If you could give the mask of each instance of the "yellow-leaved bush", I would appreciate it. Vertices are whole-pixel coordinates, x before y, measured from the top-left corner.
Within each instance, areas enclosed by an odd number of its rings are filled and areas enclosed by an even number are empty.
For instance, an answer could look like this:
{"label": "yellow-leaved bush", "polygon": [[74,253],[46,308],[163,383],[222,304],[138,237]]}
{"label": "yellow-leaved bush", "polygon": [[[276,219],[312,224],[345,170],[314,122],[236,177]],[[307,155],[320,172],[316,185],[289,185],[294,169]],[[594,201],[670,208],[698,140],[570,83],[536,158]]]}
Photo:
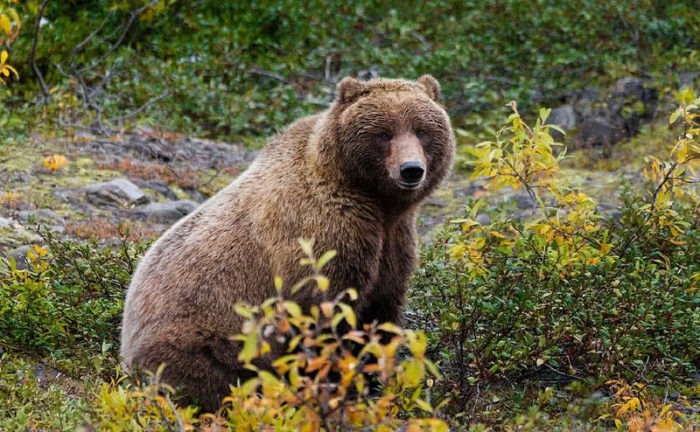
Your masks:
{"label": "yellow-leaved bush", "polygon": [[[232,338],[243,342],[239,358],[257,376],[237,386],[232,386],[231,395],[225,398],[218,413],[206,413],[194,420],[191,411],[175,407],[168,394],[172,390],[159,382],[157,373],[149,384],[136,386],[123,383],[106,384],[97,398],[98,428],[116,430],[127,425],[143,425],[145,429],[159,430],[166,425],[181,425],[181,431],[195,426],[208,427],[216,425],[238,431],[328,431],[351,430],[393,431],[403,427],[408,431],[447,431],[447,425],[436,417],[430,399],[430,388],[439,375],[435,365],[426,357],[427,339],[424,333],[403,329],[393,323],[367,324],[360,328],[351,303],[358,296],[354,289],[347,290],[334,297],[329,297],[330,282],[322,273],[323,265],[335,256],[333,250],[316,259],[313,254],[311,241],[300,241],[306,256],[300,263],[311,267],[311,275],[287,289],[281,279],[275,278],[277,295],[256,306],[237,304],[235,310],[247,319],[241,333]],[[315,284],[319,294],[319,302],[306,311],[285,296],[310,283]],[[282,355],[272,358],[271,353],[280,351]],[[273,367],[260,367],[261,362]]]}
{"label": "yellow-leaved bush", "polygon": [[[510,408],[492,409],[490,400],[479,395],[498,393],[503,383],[521,382],[526,376],[538,382],[554,374],[576,382],[604,382],[613,379],[665,383],[680,393],[696,373],[700,351],[700,303],[697,298],[700,285],[700,205],[698,168],[700,160],[699,98],[690,88],[676,92],[678,107],[669,118],[675,138],[668,144],[668,158],[648,157],[636,184],[622,183],[614,211],[607,214],[583,188],[566,184],[556,176],[564,151],[557,154],[546,124],[548,110],[541,110],[533,126],[527,124],[512,102],[513,113],[494,140],[478,144],[472,151],[473,177],[482,177],[488,187],[525,189],[535,206],[527,211],[513,210],[513,201],[488,204],[482,197],[468,200],[463,216],[440,232],[433,245],[422,249],[422,262],[413,280],[412,308],[437,330],[428,334],[430,344],[440,350],[443,378],[433,392],[452,396],[444,411],[473,407],[463,420],[501,426],[514,414]],[[667,404],[649,410],[630,404],[615,417],[605,409],[564,406],[562,395],[558,405],[549,401],[546,406],[573,430],[594,421],[605,427],[616,427],[618,423],[630,430],[680,430],[688,425],[680,406]],[[561,414],[566,409],[579,410],[573,416]],[[634,429],[642,417],[642,429]]]}

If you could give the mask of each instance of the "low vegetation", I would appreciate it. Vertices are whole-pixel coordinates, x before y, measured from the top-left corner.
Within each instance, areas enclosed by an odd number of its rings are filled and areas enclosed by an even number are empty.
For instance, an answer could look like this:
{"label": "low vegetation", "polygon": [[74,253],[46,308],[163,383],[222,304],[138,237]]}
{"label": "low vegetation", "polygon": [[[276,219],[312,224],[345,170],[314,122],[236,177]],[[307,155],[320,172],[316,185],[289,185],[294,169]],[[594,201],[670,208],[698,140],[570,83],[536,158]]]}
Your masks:
{"label": "low vegetation", "polygon": [[[510,201],[495,205],[484,198],[468,198],[422,249],[408,304],[406,329],[392,325],[356,327],[351,289],[338,298],[326,298],[323,265],[333,253],[315,257],[310,243],[302,244],[319,290],[320,305],[305,314],[285,296],[295,281],[278,281],[278,296],[260,305],[239,305],[236,310],[249,320],[239,338],[254,378],[235,387],[216,414],[177,404],[177,395],[154,373],[150,380],[136,381],[118,367],[119,330],[124,294],[136,264],[155,232],[111,221],[70,222],[61,236],[36,224],[40,240],[27,251],[27,262],[0,257],[0,430],[255,430],[662,431],[692,431],[700,425],[700,140],[699,97],[691,88],[677,90],[680,75],[697,72],[700,20],[695,1],[624,0],[616,2],[436,1],[419,8],[404,2],[362,1],[330,6],[316,0],[240,2],[145,0],[0,1],[0,163],[12,162],[5,149],[22,145],[30,136],[52,137],[81,131],[96,135],[140,128],[160,137],[171,132],[241,141],[251,148],[290,121],[326,106],[336,81],[349,74],[416,77],[429,72],[440,79],[460,143],[458,173],[486,183],[487,192],[515,191],[532,204],[525,213]],[[550,136],[546,110],[591,86],[607,86],[624,75],[653,79],[661,97],[654,124],[643,125],[635,140],[597,153],[585,167],[637,170],[618,183],[618,207],[602,206],[587,188],[562,174],[575,160]],[[202,185],[201,173],[127,158],[93,165],[147,181],[158,180],[186,188]],[[37,159],[46,172],[66,177],[74,161],[52,151]],[[0,210],[10,213],[24,207],[28,198],[0,184]],[[274,362],[272,372],[254,366],[282,339],[294,348]]]}

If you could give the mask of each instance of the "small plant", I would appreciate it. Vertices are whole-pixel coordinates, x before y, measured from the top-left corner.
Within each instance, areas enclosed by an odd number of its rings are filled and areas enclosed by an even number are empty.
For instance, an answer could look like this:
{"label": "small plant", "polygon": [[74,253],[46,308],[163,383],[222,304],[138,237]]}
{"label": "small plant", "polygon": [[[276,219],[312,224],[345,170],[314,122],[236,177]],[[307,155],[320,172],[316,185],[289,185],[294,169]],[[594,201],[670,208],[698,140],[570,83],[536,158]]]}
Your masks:
{"label": "small plant", "polygon": [[160,380],[161,368],[145,383],[130,384],[125,381],[125,377],[107,383],[103,383],[94,398],[95,402],[91,413],[95,423],[100,425],[98,430],[121,431],[132,430],[163,431],[193,431],[198,423],[196,416],[196,407],[182,408],[177,406],[170,398],[173,389]]}
{"label": "small plant", "polygon": [[7,192],[3,192],[5,193],[0,194],[0,205],[5,205],[9,207],[13,207],[18,201],[21,196],[19,193]]}
{"label": "small plant", "polygon": [[644,431],[659,432],[667,432],[684,431],[684,426],[676,420],[687,418],[674,403],[659,400],[648,392],[648,385],[639,383],[629,384],[622,380],[611,380],[606,383],[614,394],[615,402],[609,406],[612,413],[602,415],[600,419],[614,418],[615,427],[619,431],[626,430],[630,432],[640,432]]}
{"label": "small plant", "polygon": [[[272,427],[276,430],[353,430],[371,427],[378,431],[395,430],[408,420],[407,430],[446,430],[445,424],[434,418],[425,418],[419,413],[431,413],[433,409],[423,395],[423,383],[438,376],[437,370],[425,356],[427,342],[425,335],[400,328],[394,324],[368,325],[359,330],[353,308],[345,300],[356,301],[357,293],[353,290],[346,291],[333,298],[328,297],[329,281],[321,274],[322,266],[334,256],[334,252],[324,254],[318,259],[314,258],[311,242],[302,241],[302,248],[307,256],[301,263],[312,267],[314,275],[293,285],[289,290],[292,294],[313,280],[320,293],[320,303],[305,312],[295,303],[285,298],[286,289],[279,278],[275,283],[279,295],[256,307],[238,305],[237,311],[248,319],[239,338],[244,345],[238,358],[258,373],[258,377],[233,390],[232,395],[226,399],[227,415],[235,429],[258,430],[262,427]],[[274,347],[280,344],[286,346],[286,353],[271,362],[276,375],[253,365],[268,353],[278,351]],[[373,395],[372,387],[378,385],[382,389]],[[400,350],[406,350],[405,358],[401,358]]]}
{"label": "small plant", "polygon": [[61,170],[66,167],[67,163],[67,158],[62,155],[54,154],[45,157],[42,164],[45,169],[52,173]]}

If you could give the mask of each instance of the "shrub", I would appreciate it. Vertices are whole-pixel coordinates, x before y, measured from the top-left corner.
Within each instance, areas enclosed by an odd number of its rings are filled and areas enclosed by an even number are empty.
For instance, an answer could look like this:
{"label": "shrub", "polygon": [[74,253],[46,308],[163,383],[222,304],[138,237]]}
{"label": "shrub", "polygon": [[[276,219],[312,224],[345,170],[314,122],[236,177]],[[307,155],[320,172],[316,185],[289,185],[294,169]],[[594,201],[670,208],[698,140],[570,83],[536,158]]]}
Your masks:
{"label": "shrub", "polygon": [[[40,230],[47,247],[34,246],[28,253],[29,269],[20,269],[13,259],[0,262],[0,345],[16,351],[28,351],[43,355],[50,354],[53,358],[71,368],[95,368],[105,359],[115,362],[114,353],[118,344],[119,332],[124,296],[137,258],[145,248],[145,244],[122,241],[115,249],[100,247],[95,241],[83,243],[55,239],[48,230]],[[123,231],[122,238],[127,238],[130,233]],[[76,358],[83,360],[75,363]]]}
{"label": "shrub", "polygon": [[[280,279],[275,280],[278,295],[257,306],[238,304],[235,310],[247,319],[241,334],[234,337],[243,343],[239,357],[257,376],[242,384],[234,387],[217,414],[204,414],[195,422],[190,412],[177,408],[161,390],[171,390],[160,384],[157,373],[150,384],[130,388],[113,384],[103,386],[95,407],[99,429],[117,430],[125,425],[137,424],[146,429],[160,430],[163,425],[179,422],[183,431],[195,424],[224,426],[232,430],[318,431],[363,430],[392,431],[402,426],[407,431],[447,431],[446,425],[435,417],[424,417],[433,411],[424,382],[430,386],[438,374],[433,364],[425,356],[427,341],[425,334],[402,329],[391,323],[366,325],[359,330],[353,309],[345,300],[356,300],[357,293],[350,289],[331,299],[328,294],[329,281],[321,272],[323,265],[334,256],[332,251],[317,259],[312,255],[312,242],[302,242],[302,247],[307,256],[301,263],[313,267],[314,275],[290,287],[291,293],[310,283],[315,283],[319,291],[320,302],[307,311],[284,296],[288,291]],[[261,364],[271,364],[273,369],[261,368]]]}
{"label": "shrub", "polygon": [[552,155],[552,141],[544,124],[547,112],[543,111],[533,128],[525,124],[516,109],[494,141],[482,143],[473,151],[474,175],[486,176],[491,187],[524,187],[539,206],[539,212],[529,219],[517,220],[504,207],[490,210],[491,224],[484,226],[475,220],[485,203],[474,199],[467,204],[464,218],[455,221],[443,231],[434,245],[422,251],[422,263],[413,283],[415,308],[424,312],[426,322],[437,329],[429,334],[431,346],[439,346],[439,361],[449,389],[460,390],[452,409],[460,411],[486,387],[529,378],[555,377],[564,383],[589,377],[663,380],[678,384],[688,379],[700,365],[700,296],[700,200],[694,186],[699,153],[697,112],[698,99],[690,90],[679,93],[680,108],[671,116],[671,124],[680,119],[679,139],[672,145],[670,162],[651,158],[644,174],[648,183],[642,188],[623,187],[621,217],[608,220],[598,212],[594,201],[582,191],[565,187],[554,181],[558,159]]}

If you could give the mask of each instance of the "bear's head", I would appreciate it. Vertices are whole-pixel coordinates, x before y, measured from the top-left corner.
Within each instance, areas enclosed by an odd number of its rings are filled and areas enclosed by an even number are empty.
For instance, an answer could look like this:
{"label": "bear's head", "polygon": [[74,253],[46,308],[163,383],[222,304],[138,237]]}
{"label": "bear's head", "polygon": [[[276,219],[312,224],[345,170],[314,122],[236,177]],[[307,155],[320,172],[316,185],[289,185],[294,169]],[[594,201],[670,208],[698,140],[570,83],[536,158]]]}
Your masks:
{"label": "bear's head", "polygon": [[446,175],[452,163],[455,149],[455,140],[448,115],[440,103],[440,85],[433,76],[425,75],[415,81],[384,79],[376,79],[364,82],[351,78],[345,78],[337,85],[336,98],[329,111],[325,128],[330,137],[324,140],[326,145],[332,145],[334,149],[327,149],[339,163],[345,180],[351,187],[376,196],[388,204],[401,203],[411,204],[427,196]]}

